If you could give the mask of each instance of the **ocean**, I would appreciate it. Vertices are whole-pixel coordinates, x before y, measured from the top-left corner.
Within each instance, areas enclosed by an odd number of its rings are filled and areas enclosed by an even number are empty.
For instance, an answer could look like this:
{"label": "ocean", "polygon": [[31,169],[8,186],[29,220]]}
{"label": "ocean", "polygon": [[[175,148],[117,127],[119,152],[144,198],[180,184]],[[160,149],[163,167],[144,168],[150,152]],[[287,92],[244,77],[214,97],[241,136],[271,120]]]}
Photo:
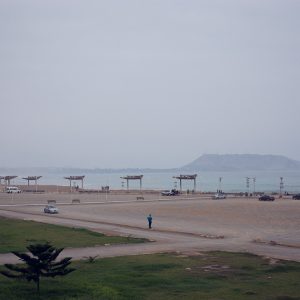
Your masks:
{"label": "ocean", "polygon": [[[221,190],[225,192],[280,192],[280,178],[282,177],[283,186],[282,187],[282,192],[295,193],[300,191],[300,171],[253,171],[215,172],[209,171],[201,172],[182,172],[182,174],[197,174],[196,187],[196,191],[213,192],[217,190]],[[90,189],[101,189],[102,186],[108,186],[112,189],[126,189],[126,180],[119,177],[133,174],[127,173],[118,173],[96,174],[91,173],[85,174],[62,174],[46,173],[44,174],[26,174],[20,175],[12,181],[11,185],[25,184],[27,183],[22,177],[37,175],[43,176],[38,182],[39,184],[60,185],[69,185],[69,181],[63,178],[66,176],[75,175],[85,175],[84,183],[84,187]],[[178,176],[180,173],[151,173],[145,172],[143,177],[142,184],[143,189],[164,190],[166,189],[179,188],[179,180],[174,179],[173,176]],[[193,190],[193,181],[184,181],[182,183],[182,190]],[[139,180],[129,182],[129,189],[139,189]],[[249,179],[249,188],[247,185],[247,176]],[[79,187],[82,184],[78,182]],[[135,173],[134,175],[141,175]],[[255,177],[255,183],[253,179]]]}

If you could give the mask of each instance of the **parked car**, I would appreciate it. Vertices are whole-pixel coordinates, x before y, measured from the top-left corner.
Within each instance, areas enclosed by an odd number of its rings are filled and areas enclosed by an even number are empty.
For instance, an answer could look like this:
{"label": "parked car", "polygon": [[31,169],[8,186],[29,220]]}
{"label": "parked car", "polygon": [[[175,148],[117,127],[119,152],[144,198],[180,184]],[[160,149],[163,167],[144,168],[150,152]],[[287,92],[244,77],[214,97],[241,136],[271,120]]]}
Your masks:
{"label": "parked car", "polygon": [[173,190],[166,190],[161,192],[161,195],[164,196],[174,196],[179,194],[179,191],[175,189],[171,189]]}
{"label": "parked car", "polygon": [[58,213],[58,210],[55,206],[51,205],[47,205],[44,209],[44,213],[54,214]]}
{"label": "parked car", "polygon": [[214,195],[213,198],[214,199],[226,199],[226,195],[223,193],[218,193]]}
{"label": "parked car", "polygon": [[263,195],[259,197],[259,201],[273,201],[276,199],[272,196],[267,195]]}
{"label": "parked car", "polygon": [[21,191],[18,187],[12,186],[8,186],[5,188],[5,192],[8,193],[21,193]]}
{"label": "parked car", "polygon": [[300,194],[297,194],[293,195],[292,199],[299,200],[300,200]]}

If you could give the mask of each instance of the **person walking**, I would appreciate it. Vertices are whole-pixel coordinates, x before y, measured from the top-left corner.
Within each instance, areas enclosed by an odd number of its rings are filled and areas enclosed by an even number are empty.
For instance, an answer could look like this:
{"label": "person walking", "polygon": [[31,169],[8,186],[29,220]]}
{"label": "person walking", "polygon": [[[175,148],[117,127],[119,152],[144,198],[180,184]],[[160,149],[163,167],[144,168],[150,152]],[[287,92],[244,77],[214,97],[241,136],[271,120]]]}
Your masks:
{"label": "person walking", "polygon": [[152,217],[150,213],[147,218],[149,227],[150,230],[152,227]]}

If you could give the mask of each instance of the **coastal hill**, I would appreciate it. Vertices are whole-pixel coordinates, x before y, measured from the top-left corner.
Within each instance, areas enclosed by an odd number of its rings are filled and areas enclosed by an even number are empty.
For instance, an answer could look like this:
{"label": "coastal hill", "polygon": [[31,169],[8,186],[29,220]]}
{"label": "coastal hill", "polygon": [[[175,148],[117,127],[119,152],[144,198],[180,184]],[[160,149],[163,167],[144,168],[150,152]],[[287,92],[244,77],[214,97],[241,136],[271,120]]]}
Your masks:
{"label": "coastal hill", "polygon": [[295,160],[290,159],[286,157],[278,155],[268,155],[246,154],[227,154],[223,155],[211,154],[205,154],[179,169],[186,171],[228,171],[259,170],[263,171],[288,170],[300,170],[300,162]]}
{"label": "coastal hill", "polygon": [[283,156],[275,155],[240,154],[227,154],[223,155],[211,154],[204,154],[187,165],[180,167],[175,167],[171,169],[133,168],[111,169],[113,168],[92,168],[94,169],[86,168],[58,167],[20,167],[18,168],[0,167],[0,174],[1,176],[9,174],[33,174],[42,175],[53,174],[55,175],[60,174],[63,176],[67,175],[100,174],[118,173],[123,174],[139,174],[146,173],[185,172],[187,173],[201,171],[263,171],[283,171],[296,170],[300,171],[300,161],[293,160]]}

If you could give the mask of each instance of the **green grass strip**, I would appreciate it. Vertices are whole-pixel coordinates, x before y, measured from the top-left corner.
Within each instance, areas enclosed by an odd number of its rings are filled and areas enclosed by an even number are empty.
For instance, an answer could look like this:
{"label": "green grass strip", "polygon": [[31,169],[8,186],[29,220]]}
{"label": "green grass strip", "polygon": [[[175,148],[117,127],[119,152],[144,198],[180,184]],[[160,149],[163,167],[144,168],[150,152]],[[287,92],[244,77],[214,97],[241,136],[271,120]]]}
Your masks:
{"label": "green grass strip", "polygon": [[168,254],[146,255],[98,259],[91,263],[84,261],[77,261],[72,263],[72,267],[76,267],[76,271],[64,277],[51,278],[43,279],[41,283],[41,293],[40,298],[36,296],[34,284],[21,281],[16,281],[0,276],[0,283],[1,297],[12,300],[25,299],[55,300],[59,299],[70,300],[100,299],[113,300],[130,300],[135,299],[144,300],[180,300],[184,299],[193,300],[249,300],[300,300],[300,288],[299,284],[300,268],[300,262],[279,261],[275,263],[257,256],[238,253],[211,252],[196,256],[187,257],[176,254]]}
{"label": "green grass strip", "polygon": [[110,236],[80,228],[72,228],[61,226],[35,222],[33,221],[28,221],[4,218],[0,218],[0,253],[6,253],[12,251],[25,251],[27,245],[35,243],[45,242],[49,242],[57,247],[85,247],[108,244],[142,243],[146,241],[146,239],[140,239],[128,237]]}

